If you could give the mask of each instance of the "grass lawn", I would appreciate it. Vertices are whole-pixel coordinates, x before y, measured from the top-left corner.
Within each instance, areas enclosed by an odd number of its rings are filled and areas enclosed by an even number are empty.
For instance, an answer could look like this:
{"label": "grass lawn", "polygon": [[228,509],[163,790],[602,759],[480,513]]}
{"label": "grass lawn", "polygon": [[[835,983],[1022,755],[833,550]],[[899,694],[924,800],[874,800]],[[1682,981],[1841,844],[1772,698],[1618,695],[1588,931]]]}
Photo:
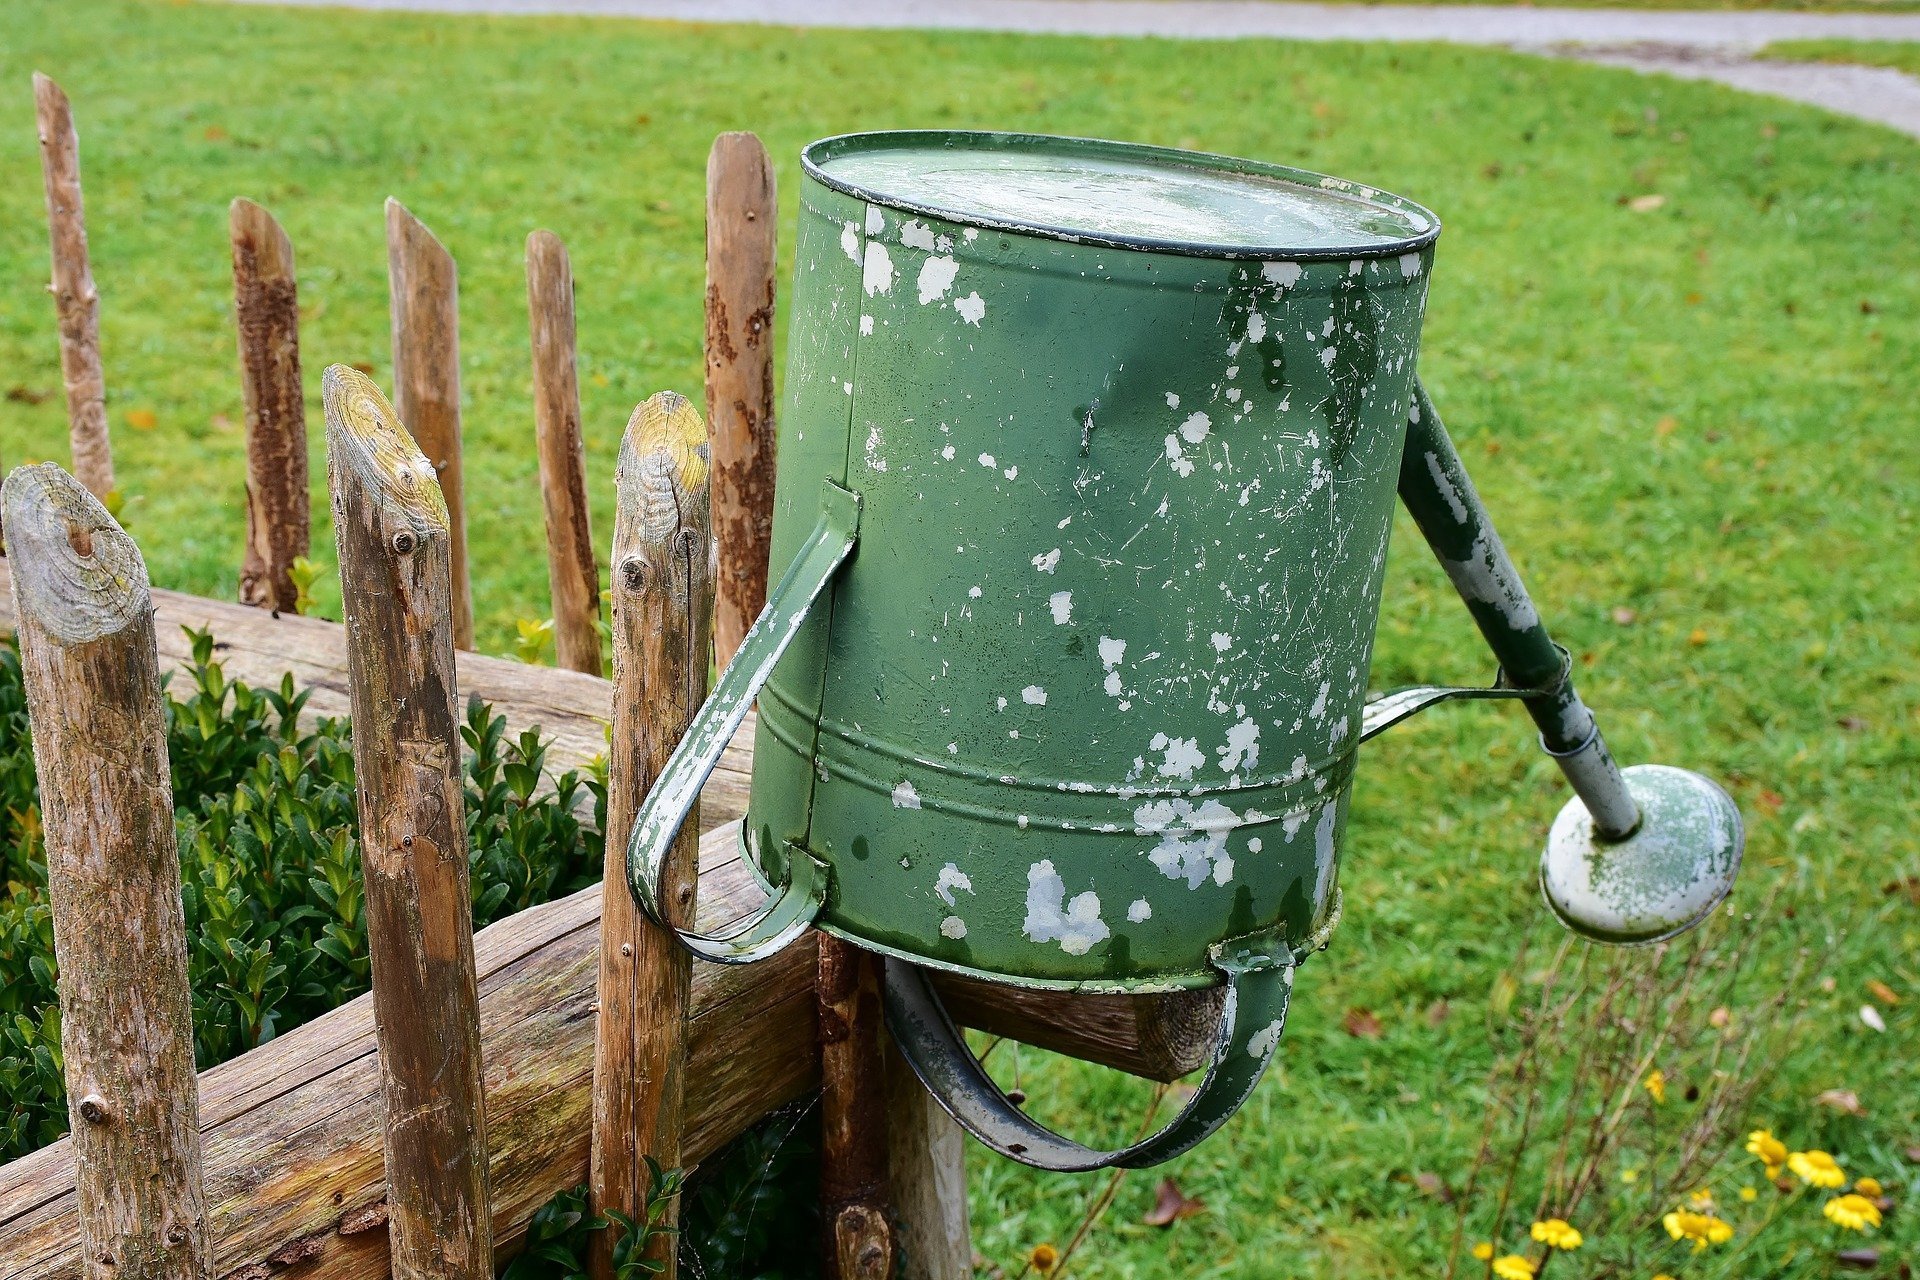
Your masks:
{"label": "grass lawn", "polygon": [[[1723,89],[1556,61],[1445,47],[1231,44],[698,27],[583,20],[495,20],[175,5],[0,0],[0,176],[0,385],[0,459],[65,458],[59,386],[28,72],[60,79],[78,111],[118,467],[157,583],[230,598],[240,557],[243,472],[226,238],[227,202],[244,193],[275,210],[297,244],[317,478],[320,367],[362,361],[389,382],[381,199],[397,195],[442,236],[460,262],[470,535],[482,648],[508,650],[516,619],[548,613],[530,399],[521,245],[535,226],[557,230],[574,254],[595,531],[606,547],[616,438],[634,402],[663,387],[700,395],[703,172],[716,130],[756,129],[775,155],[788,233],[803,141],[857,127],[964,125],[1113,136],[1269,158],[1368,181],[1419,199],[1444,217],[1422,369],[1622,759],[1692,764],[1725,781],[1749,818],[1748,862],[1736,914],[1779,890],[1779,910],[1716,943],[1744,964],[1734,1026],[1798,963],[1804,1031],[1746,1068],[1764,1087],[1736,1127],[1766,1127],[1886,1182],[1900,1205],[1878,1238],[1884,1273],[1920,1239],[1907,1203],[1920,1127],[1920,897],[1884,890],[1920,873],[1913,818],[1920,798],[1920,467],[1911,408],[1920,358],[1920,145],[1891,132]],[[1302,976],[1282,1063],[1240,1120],[1167,1171],[1207,1210],[1165,1229],[1142,1225],[1156,1177],[1129,1177],[1073,1262],[1075,1275],[1146,1278],[1439,1275],[1488,1102],[1489,1018],[1544,972],[1509,962],[1523,940],[1551,943],[1533,882],[1534,854],[1564,792],[1515,711],[1473,706],[1438,711],[1368,748],[1347,849],[1345,925]],[[1487,679],[1492,664],[1406,521],[1397,532],[1374,684]],[[983,1158],[974,1162],[976,1245],[1011,1278],[1034,1243],[1064,1243],[1103,1181],[1045,1177]],[[1029,1054],[1021,1059],[1036,1110],[1094,1136],[1124,1137],[1145,1088]],[[1806,1205],[1741,1264],[1744,1276],[1827,1276],[1841,1233]],[[1554,1265],[1555,1277],[1733,1274],[1651,1229],[1632,1241],[1638,1262],[1603,1266],[1604,1239]],[[1733,1201],[1752,1164],[1734,1142],[1711,1181],[1748,1240],[1760,1210]],[[1713,1087],[1710,1067],[1663,1062],[1676,1081],[1662,1124],[1694,1107],[1679,1085]],[[1466,1198],[1470,1239],[1492,1214],[1485,1188]],[[316,494],[316,558],[332,563],[324,497]],[[1835,1088],[1856,1092],[1861,1116],[1814,1102]],[[1693,1188],[1640,1185],[1654,1207]]]}
{"label": "grass lawn", "polygon": [[1920,42],[1835,40],[1777,41],[1762,48],[1758,56],[1770,60],[1835,63],[1887,67],[1920,76]]}

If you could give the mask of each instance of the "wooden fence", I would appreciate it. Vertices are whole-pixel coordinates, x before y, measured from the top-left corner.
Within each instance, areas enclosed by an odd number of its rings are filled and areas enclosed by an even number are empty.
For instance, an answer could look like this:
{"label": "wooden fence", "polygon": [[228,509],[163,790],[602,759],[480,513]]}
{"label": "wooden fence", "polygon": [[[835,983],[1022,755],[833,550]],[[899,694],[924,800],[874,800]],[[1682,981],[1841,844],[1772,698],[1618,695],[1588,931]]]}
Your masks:
{"label": "wooden fence", "polygon": [[[345,626],[292,614],[310,520],[293,244],[265,208],[236,200],[231,217],[240,372],[247,406],[247,543],[236,606],[151,588],[139,550],[102,505],[113,479],[72,114],[57,85],[36,76],[62,354],[78,481],[52,464],[18,469],[0,499],[9,560],[0,560],[0,626],[20,636],[48,844],[72,1137],[0,1168],[0,1277],[482,1277],[518,1245],[535,1210],[559,1190],[588,1180],[596,1207],[638,1214],[649,1190],[645,1155],[672,1167],[696,1163],[779,1105],[821,1089],[828,1274],[947,1279],[971,1274],[961,1137],[885,1044],[865,955],[818,938],[748,970],[699,965],[633,907],[619,870],[631,817],[705,692],[710,652],[723,664],[764,600],[771,505],[775,227],[772,167],[752,134],[722,134],[709,162],[707,395],[713,439],[688,401],[666,392],[637,407],[620,448],[611,565],[611,682],[601,679],[600,570],[592,549],[576,375],[571,273],[563,243],[541,230],[527,240],[530,340],[559,671],[474,655],[464,539],[455,261],[428,229],[394,201],[387,208],[396,397],[391,405],[367,376],[336,365],[322,379]],[[352,712],[373,992],[196,1077],[159,675],[186,659],[181,627],[212,628],[231,677],[271,685],[286,671],[314,691],[309,714]],[[555,762],[578,765],[611,740],[607,892],[597,887],[471,931],[457,712],[464,692],[553,737]],[[1215,1008],[1208,996],[1073,998],[942,978],[949,1005],[965,1024],[1166,1081],[1197,1067]],[[699,825],[674,852],[669,901],[708,929],[747,912],[761,896],[736,847],[754,736],[750,719],[703,794]],[[602,1233],[593,1270],[611,1274],[610,1233]]]}

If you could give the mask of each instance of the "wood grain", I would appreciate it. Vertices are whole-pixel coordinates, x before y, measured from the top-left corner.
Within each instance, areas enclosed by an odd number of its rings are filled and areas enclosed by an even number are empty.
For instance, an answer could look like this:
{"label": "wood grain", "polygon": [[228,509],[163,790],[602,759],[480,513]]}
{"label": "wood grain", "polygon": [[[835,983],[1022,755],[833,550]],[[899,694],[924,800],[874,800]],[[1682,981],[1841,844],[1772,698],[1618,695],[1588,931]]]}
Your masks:
{"label": "wood grain", "polygon": [[820,1036],[822,1143],[820,1178],[825,1274],[844,1280],[884,1280],[893,1274],[896,1256],[889,1190],[886,1035],[880,1001],[881,957],[823,933],[818,940],[817,998]]}
{"label": "wood grain", "polygon": [[716,137],[708,160],[706,333],[705,342],[707,416],[713,444],[712,524],[720,550],[715,629],[716,658],[725,667],[766,600],[772,522],[775,444],[773,356],[777,251],[777,210],[773,169],[764,147],[752,132],[727,132]]}
{"label": "wood grain", "polygon": [[230,236],[235,294],[235,317],[241,378],[246,408],[247,456],[247,539],[240,579],[240,602],[272,610],[293,611],[298,593],[290,572],[294,561],[309,554],[311,521],[308,453],[298,337],[298,307],[293,244],[269,211],[252,201],[237,198],[230,206]]}
{"label": "wood grain", "polygon": [[107,419],[98,322],[99,299],[90,267],[76,131],[68,99],[56,82],[37,71],[32,78],[51,245],[52,275],[49,288],[55,299],[63,380],[68,409],[72,463],[75,475],[92,494],[104,500],[116,485]]}
{"label": "wood grain", "polygon": [[[665,1169],[681,1167],[691,956],[670,933],[641,914],[628,888],[626,848],[636,813],[707,695],[713,604],[709,502],[710,454],[704,424],[685,397],[662,391],[636,409],[626,429],[619,454],[613,563],[614,711],[599,982],[600,1010],[595,1064],[592,1193],[597,1211],[616,1210],[643,1222],[652,1179],[642,1157],[650,1155]],[[697,817],[683,828],[667,858],[662,899],[675,926],[691,927],[695,914],[699,843]],[[614,1231],[596,1237],[591,1269],[598,1280],[611,1280]],[[676,1272],[675,1236],[657,1238],[648,1254],[669,1280]]]}
{"label": "wood grain", "polygon": [[395,384],[394,405],[402,421],[435,469],[447,511],[455,645],[464,651],[474,648],[474,628],[468,563],[464,501],[458,333],[458,282],[455,261],[438,239],[399,202],[390,198],[386,203],[392,356]]}
{"label": "wood grain", "polygon": [[19,469],[4,485],[5,523],[12,541],[21,658],[41,801],[58,981],[64,1071],[76,1168],[79,1250],[88,1280],[200,1280],[210,1261],[204,1201],[185,931],[165,721],[145,566],[135,545],[87,490],[56,466],[47,464]]}
{"label": "wood grain", "polygon": [[493,1280],[485,1114],[449,575],[450,527],[433,471],[371,379],[336,364],[323,375],[330,485],[346,626],[366,922],[380,1054],[392,1267],[397,1280]]}
{"label": "wood grain", "polygon": [[577,376],[574,286],[565,244],[552,232],[538,229],[527,238],[526,263],[537,448],[544,515],[557,661],[561,667],[594,675],[602,674],[599,571],[594,556],[585,477],[585,460]]}

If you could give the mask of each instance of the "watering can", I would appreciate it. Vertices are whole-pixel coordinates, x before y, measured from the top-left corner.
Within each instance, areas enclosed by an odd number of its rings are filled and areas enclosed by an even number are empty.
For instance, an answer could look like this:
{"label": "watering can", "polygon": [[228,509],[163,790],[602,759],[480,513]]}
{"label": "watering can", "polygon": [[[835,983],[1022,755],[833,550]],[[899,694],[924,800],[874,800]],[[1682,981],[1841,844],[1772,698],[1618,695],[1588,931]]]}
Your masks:
{"label": "watering can", "polygon": [[[715,936],[679,935],[697,955],[726,964],[755,961],[816,927],[884,955],[886,1016],[901,1053],[942,1104],[989,1148],[1040,1168],[1146,1167],[1192,1148],[1244,1103],[1277,1049],[1297,966],[1327,941],[1339,914],[1338,861],[1360,743],[1420,709],[1450,697],[1521,700],[1576,794],[1552,826],[1539,873],[1546,902],[1576,931],[1615,943],[1659,940],[1702,920],[1730,890],[1744,844],[1739,811],[1712,781],[1678,768],[1615,765],[1415,374],[1438,219],[1414,202],[1358,184],[1269,164],[1103,141],[975,132],[888,132],[828,138],[805,149],[772,554],[779,584],[637,816],[628,863],[635,898],[661,923],[664,857],[724,746],[758,699],[757,749],[742,845],[771,896],[762,910]],[[1226,985],[1211,1067],[1185,1110],[1162,1131],[1119,1151],[1096,1151],[1041,1126],[1009,1101],[966,1048],[926,978],[934,968],[1022,986],[1133,994]],[[1365,699],[1396,491],[1443,563],[1501,666],[1491,688],[1421,687]]]}

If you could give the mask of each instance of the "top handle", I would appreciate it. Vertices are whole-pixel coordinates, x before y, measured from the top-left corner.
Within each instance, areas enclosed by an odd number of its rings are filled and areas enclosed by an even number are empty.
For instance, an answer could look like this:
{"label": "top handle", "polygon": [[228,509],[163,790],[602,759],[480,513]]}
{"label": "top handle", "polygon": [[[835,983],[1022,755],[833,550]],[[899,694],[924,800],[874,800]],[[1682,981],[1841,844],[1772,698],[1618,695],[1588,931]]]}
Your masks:
{"label": "top handle", "polygon": [[[860,495],[830,480],[823,482],[819,520],[774,590],[708,700],[701,708],[636,815],[628,849],[629,886],[638,904],[656,923],[672,928],[661,892],[668,853],[713,769],[803,622],[856,546],[861,508]],[[716,963],[742,964],[760,960],[784,948],[806,930],[825,903],[827,869],[802,849],[789,847],[785,880],[761,908],[712,936],[675,929],[679,941],[697,956]]]}

